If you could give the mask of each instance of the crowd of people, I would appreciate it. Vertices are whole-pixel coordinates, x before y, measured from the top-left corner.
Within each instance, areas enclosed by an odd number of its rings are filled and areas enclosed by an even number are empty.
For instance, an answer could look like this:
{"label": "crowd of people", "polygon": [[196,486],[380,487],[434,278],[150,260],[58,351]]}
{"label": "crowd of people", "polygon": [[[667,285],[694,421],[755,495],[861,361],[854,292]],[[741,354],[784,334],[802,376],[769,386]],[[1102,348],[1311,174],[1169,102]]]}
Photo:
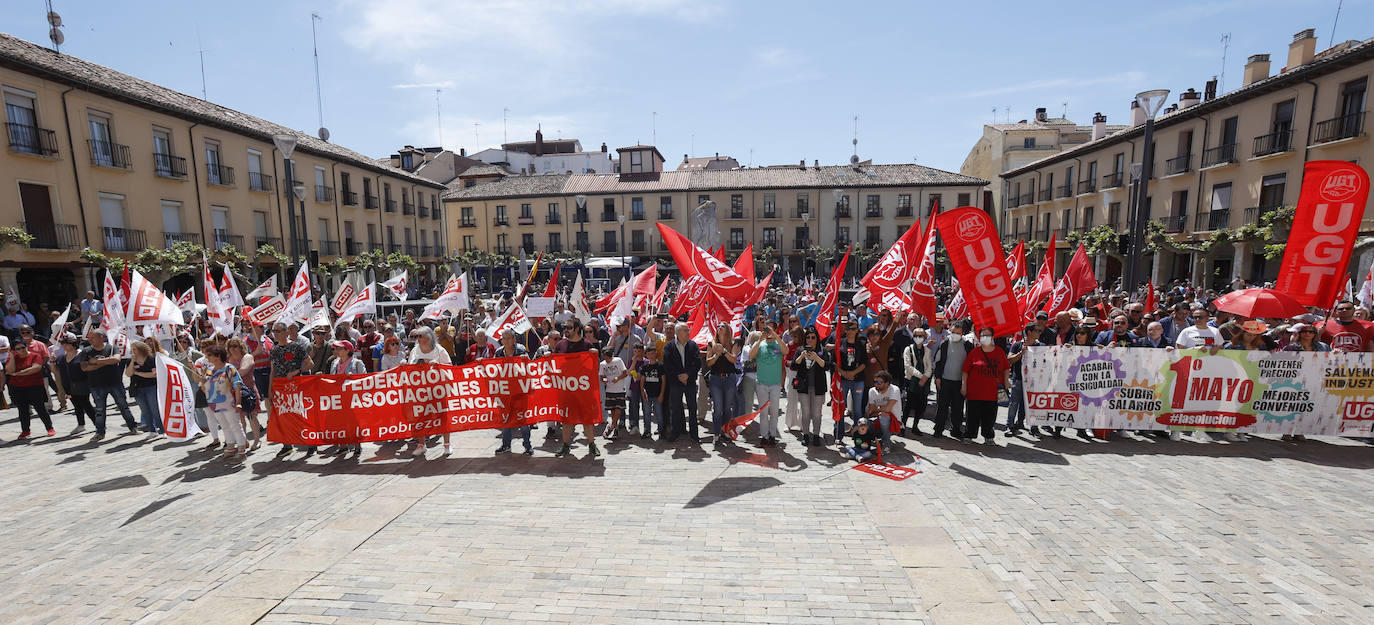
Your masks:
{"label": "crowd of people", "polygon": [[[1061,437],[1063,428],[1025,427],[1023,367],[1028,347],[1057,345],[1311,351],[1369,351],[1374,341],[1370,310],[1342,300],[1326,318],[1314,313],[1290,319],[1244,319],[1214,309],[1216,294],[1179,281],[1153,294],[1098,291],[1052,317],[1042,311],[1015,336],[999,336],[964,319],[930,318],[840,303],[831,334],[817,329],[815,292],[788,284],[772,288],[762,302],[746,309],[739,332],[721,323],[703,348],[696,343],[687,319],[639,309],[626,319],[578,318],[561,297],[550,317],[535,320],[531,331],[488,336],[487,329],[510,303],[511,291],[434,321],[420,321],[416,307],[315,328],[280,322],[265,326],[242,321],[243,331],[231,337],[215,333],[208,319],[197,318],[165,335],[139,337],[124,358],[98,324],[104,309],[93,292],[75,305],[70,323],[49,332],[58,314],[41,304],[37,316],[11,301],[3,320],[0,353],[8,396],[0,399],[19,408],[20,439],[29,438],[35,416],[50,436],[56,435],[53,414],[71,412],[76,422],[73,437],[92,427],[96,440],[107,436],[107,414],[113,404],[129,434],[163,432],[153,364],[160,353],[183,364],[197,386],[196,422],[210,439],[205,448],[238,460],[262,447],[268,400],[274,379],[313,374],[363,374],[411,363],[461,364],[492,358],[539,358],[549,354],[593,351],[599,355],[604,421],[581,432],[590,456],[600,455],[597,440],[631,437],[671,444],[740,445],[729,425],[742,415],[760,411],[740,440],[766,448],[785,444],[788,433],[803,447],[831,446],[855,460],[868,460],[898,437],[925,436],[921,421],[928,419],[930,435],[987,444],[996,440],[998,406],[1007,406],[1004,436]],[[534,453],[531,430],[542,426],[562,457],[570,453],[577,429],[554,423],[501,430],[497,453],[509,453],[517,436],[526,455]],[[361,445],[281,446],[275,456],[361,456]],[[450,436],[411,439],[398,454],[423,457],[435,444],[451,454]],[[1110,432],[1080,430],[1080,438],[1108,438]],[[844,413],[825,425],[838,405]],[[1159,432],[1178,441],[1180,433]]]}

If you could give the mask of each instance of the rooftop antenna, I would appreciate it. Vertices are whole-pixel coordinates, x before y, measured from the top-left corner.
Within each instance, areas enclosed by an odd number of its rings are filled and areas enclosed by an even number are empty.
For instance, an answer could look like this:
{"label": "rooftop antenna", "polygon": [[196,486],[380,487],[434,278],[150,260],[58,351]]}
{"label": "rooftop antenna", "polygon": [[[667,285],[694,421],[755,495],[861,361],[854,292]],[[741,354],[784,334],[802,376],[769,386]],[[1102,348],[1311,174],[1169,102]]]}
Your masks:
{"label": "rooftop antenna", "polygon": [[436,112],[436,118],[438,133],[439,146],[441,150],[443,145],[442,130],[441,98],[441,88],[435,88]]}
{"label": "rooftop antenna", "polygon": [[509,112],[508,108],[503,107],[503,141],[502,145],[503,151],[503,162],[509,163],[508,154],[506,150],[506,144],[508,143],[507,128],[507,117]]}
{"label": "rooftop antenna", "polygon": [[1340,11],[1344,0],[1338,0],[1338,5],[1336,11],[1331,33],[1331,37],[1329,40],[1331,44],[1335,44],[1335,37],[1336,27],[1338,23],[1339,19]]}
{"label": "rooftop antenna", "polygon": [[49,36],[55,51],[60,53],[60,46],[64,42],[65,38],[61,29],[62,23],[60,15],[53,10],[52,0],[47,0],[46,5],[48,10],[46,17],[47,21],[50,25]]}
{"label": "rooftop antenna", "polygon": [[202,86],[202,99],[208,101],[208,94],[206,84],[206,80],[204,60],[204,54],[206,50],[203,47],[203,46],[197,24],[197,40],[199,51],[199,56],[201,76]]}
{"label": "rooftop antenna", "polygon": [[652,111],[651,126],[651,134],[652,144],[656,146],[656,117],[657,113]]}
{"label": "rooftop antenna", "polygon": [[1067,119],[1068,102],[1062,102],[1062,111],[1061,118]]}
{"label": "rooftop antenna", "polygon": [[1225,33],[1221,38],[1221,42],[1223,45],[1223,51],[1221,71],[1219,75],[1219,84],[1218,89],[1219,93],[1225,93],[1225,88],[1224,84],[1225,78],[1225,71],[1227,54],[1229,49],[1229,41],[1231,37],[1230,33]]}
{"label": "rooftop antenna", "polygon": [[473,122],[474,130],[474,142],[475,150],[481,150],[480,145],[480,140],[478,132],[479,122]]}
{"label": "rooftop antenna", "polygon": [[852,165],[856,165],[859,161],[857,154],[857,137],[859,116],[855,115],[854,118],[854,133],[852,141],[851,141],[853,152],[850,159]]}
{"label": "rooftop antenna", "polygon": [[996,117],[997,107],[993,107],[991,110],[992,114],[992,123],[996,124]]}
{"label": "rooftop antenna", "polygon": [[1004,118],[1006,123],[1010,123],[1010,117],[1009,106],[1003,106],[1004,114]]}
{"label": "rooftop antenna", "polygon": [[312,46],[314,53],[314,67],[316,87],[317,103],[317,113],[320,126],[317,132],[320,139],[328,142],[330,133],[324,125],[322,107],[322,94],[320,78],[319,60],[316,30],[316,22],[323,20],[317,12],[311,12],[312,34]]}

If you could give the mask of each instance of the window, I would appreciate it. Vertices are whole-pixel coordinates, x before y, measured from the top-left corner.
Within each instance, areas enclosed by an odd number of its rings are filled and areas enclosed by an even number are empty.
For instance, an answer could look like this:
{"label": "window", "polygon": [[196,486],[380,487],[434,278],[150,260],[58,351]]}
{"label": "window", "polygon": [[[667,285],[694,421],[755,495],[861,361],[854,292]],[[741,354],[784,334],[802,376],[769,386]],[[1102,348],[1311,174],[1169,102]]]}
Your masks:
{"label": "window", "polygon": [[797,193],[797,210],[798,216],[809,213],[809,193]]}
{"label": "window", "polygon": [[[940,206],[942,195],[937,193],[932,193],[929,197],[929,201],[926,213],[927,218],[932,214],[935,208]],[[949,207],[945,207],[947,211]]]}
{"label": "window", "polygon": [[644,251],[646,247],[645,242],[645,234],[644,230],[637,230],[639,229],[631,231],[631,250],[638,252]]}
{"label": "window", "polygon": [[660,219],[673,219],[673,214],[672,200],[671,196],[660,196]]}
{"label": "window", "polygon": [[183,236],[181,216],[181,210],[182,206],[180,202],[167,200],[161,201],[162,224],[167,246],[184,239],[180,237]]}
{"label": "window", "polygon": [[1119,202],[1113,202],[1109,204],[1108,211],[1108,224],[1114,227],[1120,223],[1121,203]]}
{"label": "window", "polygon": [[777,240],[777,229],[772,227],[767,227],[762,229],[762,245],[765,247],[771,247],[776,249],[778,247]]}
{"label": "window", "polygon": [[866,207],[870,210],[880,208],[880,203],[878,195],[868,195]]}
{"label": "window", "polygon": [[528,203],[522,203],[520,211],[520,217],[526,219],[532,219],[532,205]]}
{"label": "window", "polygon": [[1215,211],[1221,210],[1224,211],[1229,211],[1231,202],[1231,197],[1232,185],[1230,182],[1213,185],[1210,210]]}
{"label": "window", "polygon": [[355,236],[354,231],[354,225],[353,221],[344,221],[344,240],[349,248],[348,253],[352,255],[357,253],[351,248],[353,248]]}
{"label": "window", "polygon": [[1072,209],[1065,209],[1062,214],[1061,221],[1061,226],[1062,232],[1066,233],[1072,228]]}
{"label": "window", "polygon": [[521,244],[522,249],[527,253],[531,253],[535,251],[534,233],[522,233],[521,236],[522,243]]}
{"label": "window", "polygon": [[763,194],[763,218],[776,218],[776,194]]}
{"label": "window", "polygon": [[1282,173],[1263,177],[1262,182],[1259,199],[1259,208],[1262,210],[1268,210],[1280,207],[1284,205],[1284,199],[1286,183],[1286,174]]}
{"label": "window", "polygon": [[912,216],[912,198],[911,194],[899,194],[897,197],[897,206],[898,216]]}
{"label": "window", "polygon": [[603,252],[617,252],[616,237],[615,231],[605,231],[603,234]]}
{"label": "window", "polygon": [[[249,174],[249,185],[251,190],[260,191],[267,191],[271,189],[268,187],[269,181],[263,174],[262,169],[262,156],[261,152],[250,148],[247,152],[247,170]],[[347,173],[341,175],[347,180]]]}
{"label": "window", "polygon": [[130,232],[125,229],[125,196],[101,192],[99,196],[105,244],[106,250],[129,251],[133,249],[131,244],[135,241],[130,241]]}
{"label": "window", "polygon": [[744,232],[743,228],[731,228],[729,235],[729,241],[730,249],[735,250],[741,250],[745,247],[744,236]]}
{"label": "window", "polygon": [[1085,231],[1093,228],[1095,219],[1095,208],[1091,206],[1085,208],[1083,215],[1082,227]]}
{"label": "window", "polygon": [[957,196],[957,203],[959,207],[966,206],[971,206],[971,194],[967,193],[959,193]]}
{"label": "window", "polygon": [[559,224],[561,221],[559,210],[559,203],[555,202],[550,202],[547,206],[548,211],[546,219],[546,224]]}
{"label": "window", "polygon": [[846,194],[841,196],[837,204],[837,210],[840,214],[840,216],[849,216],[850,200],[849,196]]}
{"label": "window", "polygon": [[638,173],[643,171],[642,152],[638,151],[632,151],[630,154],[630,159],[631,173]]}
{"label": "window", "polygon": [[550,232],[548,235],[548,251],[553,252],[562,251],[561,237],[561,233],[557,232]]}
{"label": "window", "polygon": [[269,220],[268,213],[264,211],[254,211],[254,231],[255,235],[259,240],[259,246],[262,240],[269,237]]}
{"label": "window", "polygon": [[505,225],[509,223],[505,205],[495,205],[495,225]]}
{"label": "window", "polygon": [[870,246],[877,246],[881,241],[880,227],[876,226],[867,226],[866,228],[865,245]]}
{"label": "window", "polygon": [[795,248],[800,250],[805,249],[810,246],[809,227],[805,226],[795,227]]}
{"label": "window", "polygon": [[630,219],[641,221],[645,219],[644,210],[644,202],[642,197],[633,197],[631,200],[631,212]]}
{"label": "window", "polygon": [[406,153],[401,155],[402,168],[408,170],[412,169],[413,163],[412,153]]}
{"label": "window", "polygon": [[603,198],[603,209],[602,220],[603,222],[616,221],[615,208],[615,203],[613,198]]}
{"label": "window", "polygon": [[212,235],[214,239],[215,248],[218,249],[229,243],[229,207],[217,206],[211,205],[212,217]]}
{"label": "window", "polygon": [[375,224],[368,223],[367,226],[367,242],[370,248],[377,244],[376,229]]}
{"label": "window", "polygon": [[590,252],[589,233],[584,231],[580,231],[575,233],[577,249],[583,252]]}
{"label": "window", "polygon": [[[327,242],[332,242],[331,229],[329,220],[325,218],[319,218],[317,221],[317,229],[318,241],[322,243]],[[409,231],[407,228],[407,244],[409,241]]]}
{"label": "window", "polygon": [[730,200],[730,217],[733,219],[741,219],[744,217],[743,212],[743,194],[732,194]]}
{"label": "window", "polygon": [[474,235],[462,235],[462,249],[465,251],[470,251],[475,249]]}
{"label": "window", "polygon": [[1033,137],[1027,137],[1023,139],[1023,147],[1028,149],[1036,147],[1036,139]]}
{"label": "window", "polygon": [[849,243],[850,239],[849,234],[849,226],[841,226],[837,228],[836,242],[841,245]]}
{"label": "window", "polygon": [[[412,230],[407,226],[404,230],[404,242],[408,249],[411,245],[413,240],[412,237]],[[321,219],[322,225],[327,226],[327,221]]]}
{"label": "window", "polygon": [[205,152],[207,172],[207,183],[215,185],[226,185],[231,184],[232,180],[227,179],[225,168],[222,165],[220,157],[220,148],[218,143],[207,141],[205,145]]}
{"label": "window", "polygon": [[699,205],[710,201],[710,194],[698,194],[697,204]]}
{"label": "window", "polygon": [[328,202],[332,201],[332,189],[329,188],[329,178],[327,170],[323,167],[315,166],[315,178],[314,183],[316,190],[316,201],[323,202]]}
{"label": "window", "polygon": [[88,111],[88,123],[90,136],[92,164],[108,167],[115,167],[117,155],[113,140],[110,117],[106,114]]}
{"label": "window", "polygon": [[56,154],[56,142],[55,135],[38,127],[35,102],[33,94],[5,89],[4,96],[9,143],[11,150],[32,154]]}
{"label": "window", "polygon": [[155,175],[163,177],[182,177],[186,174],[184,160],[176,159],[172,151],[172,145],[170,131],[155,127],[152,132],[154,157]]}
{"label": "window", "polygon": [[460,207],[460,227],[476,227],[473,211],[473,207],[469,206]]}

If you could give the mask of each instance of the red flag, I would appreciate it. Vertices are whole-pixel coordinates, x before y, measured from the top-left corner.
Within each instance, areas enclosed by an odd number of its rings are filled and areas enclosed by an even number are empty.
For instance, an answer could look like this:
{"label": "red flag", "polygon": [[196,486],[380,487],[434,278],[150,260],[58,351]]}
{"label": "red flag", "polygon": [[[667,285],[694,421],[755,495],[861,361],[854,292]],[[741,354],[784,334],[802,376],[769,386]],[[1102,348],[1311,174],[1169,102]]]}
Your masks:
{"label": "red flag", "polygon": [[698,276],[693,275],[684,279],[678,288],[668,312],[670,316],[677,318],[684,313],[690,313],[703,304],[706,296],[710,290],[706,281]]}
{"label": "red flag", "polygon": [[765,402],[759,409],[751,413],[745,414],[730,420],[726,425],[725,434],[732,440],[736,440],[746,427],[750,423],[769,406],[771,402]]}
{"label": "red flag", "polygon": [[120,283],[120,287],[122,298],[126,308],[123,312],[126,320],[128,316],[127,306],[131,300],[132,281],[131,272],[131,268],[129,262],[125,260]]}
{"label": "red flag", "polygon": [[1148,289],[1144,303],[1145,312],[1152,313],[1157,310],[1157,301],[1154,286],[1153,288],[1152,278],[1148,282]]}
{"label": "red flag", "polygon": [[832,413],[832,421],[837,422],[842,420],[846,406],[845,402],[846,398],[842,388],[839,367],[841,353],[840,346],[842,341],[838,335],[834,341],[835,351],[834,359],[835,365],[835,372],[831,377],[830,385]]}
{"label": "red flag", "polygon": [[719,248],[707,250],[712,256],[716,257],[720,261],[724,262],[725,258],[725,246],[723,243]]}
{"label": "red flag", "polygon": [[1014,283],[1027,277],[1027,272],[1025,258],[1024,241],[1018,241],[1018,243],[1006,258],[1006,261],[1010,280]]}
{"label": "red flag", "polygon": [[1076,300],[1082,295],[1088,293],[1097,288],[1098,284],[1093,273],[1084,245],[1080,244],[1059,282],[1056,286],[1044,309],[1052,318],[1059,313],[1069,309]]}
{"label": "red flag", "polygon": [[988,213],[978,208],[965,206],[940,215],[937,220],[937,227],[946,243],[950,262],[962,285],[961,290],[975,326],[982,328],[991,328],[997,336],[1012,336],[1021,323],[1019,307],[1014,298],[1004,256],[995,225]]}
{"label": "red flag", "polygon": [[752,242],[750,242],[738,258],[733,266],[733,270],[748,281],[753,282],[755,279],[755,271],[754,260],[752,254]]}
{"label": "red flag", "polygon": [[551,276],[550,280],[543,294],[543,297],[555,297],[557,292],[558,280],[561,267],[561,263],[556,264]]}
{"label": "red flag", "polygon": [[669,278],[665,278],[659,286],[650,301],[650,306],[653,313],[657,314],[661,309],[664,298],[665,297],[669,282]]}
{"label": "red flag", "polygon": [[936,302],[934,288],[934,268],[937,240],[935,226],[938,213],[938,204],[933,209],[920,244],[918,245],[919,253],[915,261],[914,280],[911,295],[912,302],[911,310],[922,316],[929,322],[935,320]]}
{"label": "red flag", "polygon": [[968,317],[968,308],[961,289],[958,284],[958,279],[953,279],[952,285],[956,293],[944,310],[946,320],[962,319]]}
{"label": "red flag", "polygon": [[897,312],[909,310],[911,303],[910,297],[902,289],[915,271],[915,262],[922,237],[922,230],[919,219],[899,238],[860,281],[871,295],[869,306],[879,311],[886,310]]}
{"label": "red flag", "polygon": [[1054,282],[1056,247],[1055,235],[1052,234],[1042,263],[1039,270],[1036,281],[1032,285],[1022,301],[1023,321],[1029,321],[1035,319],[1035,313],[1039,308],[1042,302],[1054,289]]}
{"label": "red flag", "polygon": [[770,271],[770,273],[761,280],[759,281],[753,297],[748,301],[748,305],[752,305],[760,303],[764,298],[773,277],[775,271]]}
{"label": "red flag", "polygon": [[840,285],[852,248],[852,243],[845,255],[833,270],[827,288],[826,295],[815,318],[815,327],[820,337],[823,341],[830,333],[834,324],[833,318],[836,312]]}
{"label": "red flag", "polygon": [[706,281],[708,287],[728,303],[732,304],[753,295],[756,286],[752,280],[747,280],[718,258],[698,247],[685,237],[663,223],[657,223],[661,235],[684,279],[691,276],[699,276]]}
{"label": "red flag", "polygon": [[1345,161],[1310,161],[1305,164],[1300,194],[1287,240],[1293,244],[1287,245],[1274,289],[1285,292],[1304,305],[1325,307],[1338,298],[1344,285],[1340,278],[1346,275],[1370,190],[1369,176],[1361,166]]}

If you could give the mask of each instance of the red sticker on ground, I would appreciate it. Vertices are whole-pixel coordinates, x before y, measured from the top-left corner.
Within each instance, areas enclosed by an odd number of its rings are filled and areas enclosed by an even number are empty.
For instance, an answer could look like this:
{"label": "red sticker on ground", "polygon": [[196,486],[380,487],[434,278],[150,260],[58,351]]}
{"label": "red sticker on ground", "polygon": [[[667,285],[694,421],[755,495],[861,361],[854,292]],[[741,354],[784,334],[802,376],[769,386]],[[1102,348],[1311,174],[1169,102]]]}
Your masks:
{"label": "red sticker on ground", "polygon": [[861,463],[853,467],[857,470],[874,475],[884,477],[896,481],[902,481],[920,473],[920,471],[910,468],[885,464],[871,463]]}

